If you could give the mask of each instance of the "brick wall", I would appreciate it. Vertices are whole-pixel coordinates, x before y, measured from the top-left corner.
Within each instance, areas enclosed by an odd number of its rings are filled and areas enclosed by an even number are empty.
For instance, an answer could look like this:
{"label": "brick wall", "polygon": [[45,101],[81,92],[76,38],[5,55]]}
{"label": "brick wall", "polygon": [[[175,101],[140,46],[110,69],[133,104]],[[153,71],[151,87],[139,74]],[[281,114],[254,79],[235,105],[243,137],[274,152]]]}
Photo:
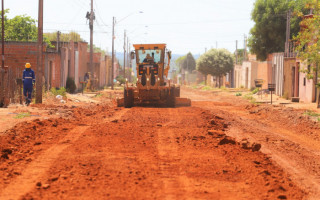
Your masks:
{"label": "brick wall", "polygon": [[58,88],[61,87],[61,58],[60,54],[56,53],[46,53],[45,62],[45,76],[47,89],[54,87]]}
{"label": "brick wall", "polygon": [[[31,65],[33,70],[37,73],[37,47],[36,42],[6,42],[5,45],[5,66],[9,67],[13,70],[17,77],[22,77],[22,71],[23,71],[25,67],[25,63],[29,62]],[[44,70],[44,63],[43,65],[43,72]],[[0,45],[0,48],[2,48],[2,45]],[[44,62],[44,58],[43,56],[43,60]]]}

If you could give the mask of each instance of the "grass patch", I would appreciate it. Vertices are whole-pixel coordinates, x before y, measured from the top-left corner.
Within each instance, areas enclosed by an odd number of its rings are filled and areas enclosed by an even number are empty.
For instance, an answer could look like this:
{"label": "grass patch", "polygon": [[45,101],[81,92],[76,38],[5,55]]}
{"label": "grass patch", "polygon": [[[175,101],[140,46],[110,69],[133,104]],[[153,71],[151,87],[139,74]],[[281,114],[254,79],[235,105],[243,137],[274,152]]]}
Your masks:
{"label": "grass patch", "polygon": [[104,95],[100,93],[96,95],[95,94],[94,98],[98,98],[103,96]]}
{"label": "grass patch", "polygon": [[308,111],[305,111],[304,115],[307,115],[313,117],[318,117],[318,122],[320,118],[320,114],[310,110],[306,110]]}
{"label": "grass patch", "polygon": [[30,113],[29,112],[27,113],[20,113],[18,114],[13,118],[18,119],[22,119],[28,117],[30,117]]}
{"label": "grass patch", "polygon": [[201,88],[201,89],[205,91],[212,90],[213,88],[209,86],[205,86]]}
{"label": "grass patch", "polygon": [[247,100],[251,103],[253,104],[257,104],[257,105],[260,103],[256,103],[256,99],[252,96],[254,94],[251,93],[249,93],[243,96],[243,98]]}
{"label": "grass patch", "polygon": [[191,88],[194,89],[198,89],[199,87],[199,85],[192,85]]}
{"label": "grass patch", "polygon": [[240,92],[238,92],[234,95],[237,96],[242,96],[242,93]]}
{"label": "grass patch", "polygon": [[251,100],[254,99],[254,98],[251,93],[249,93],[243,96],[243,98],[247,100]]}

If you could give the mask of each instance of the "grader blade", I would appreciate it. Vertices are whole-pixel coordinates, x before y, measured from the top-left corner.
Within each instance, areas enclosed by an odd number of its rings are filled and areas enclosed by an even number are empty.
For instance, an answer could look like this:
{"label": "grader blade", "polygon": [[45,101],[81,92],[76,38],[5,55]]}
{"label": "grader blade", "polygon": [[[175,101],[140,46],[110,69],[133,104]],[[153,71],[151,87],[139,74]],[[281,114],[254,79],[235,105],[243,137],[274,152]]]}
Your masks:
{"label": "grader blade", "polygon": [[191,106],[191,100],[187,98],[183,98],[177,97],[176,98],[175,106],[178,107],[187,106]]}

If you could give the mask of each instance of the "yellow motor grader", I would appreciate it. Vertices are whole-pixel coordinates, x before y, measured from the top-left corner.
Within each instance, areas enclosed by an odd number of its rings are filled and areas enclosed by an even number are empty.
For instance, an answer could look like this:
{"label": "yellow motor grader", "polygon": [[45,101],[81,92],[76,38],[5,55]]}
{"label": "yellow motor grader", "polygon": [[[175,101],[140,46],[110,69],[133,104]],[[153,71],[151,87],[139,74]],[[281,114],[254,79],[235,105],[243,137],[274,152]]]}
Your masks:
{"label": "yellow motor grader", "polygon": [[132,107],[136,105],[141,105],[148,104],[152,105],[169,107],[184,106],[191,106],[191,100],[186,98],[180,98],[180,86],[173,84],[168,77],[170,67],[171,51],[167,51],[166,44],[134,44],[135,51],[131,53],[131,59],[136,59],[137,81],[136,86],[129,86],[129,84],[126,80],[124,91],[124,98],[118,100],[118,106],[123,106],[127,108]]}

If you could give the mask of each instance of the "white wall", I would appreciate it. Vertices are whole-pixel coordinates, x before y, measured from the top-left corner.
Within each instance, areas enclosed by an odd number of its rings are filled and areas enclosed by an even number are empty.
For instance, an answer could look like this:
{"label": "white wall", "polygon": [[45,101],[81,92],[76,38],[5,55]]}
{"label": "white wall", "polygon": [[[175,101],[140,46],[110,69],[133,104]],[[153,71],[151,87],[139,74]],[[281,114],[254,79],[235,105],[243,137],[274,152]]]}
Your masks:
{"label": "white wall", "polygon": [[273,76],[273,80],[272,80],[275,85],[275,91],[276,95],[283,96],[283,92],[284,76],[284,54],[282,53],[274,53],[273,56],[272,62]]}

